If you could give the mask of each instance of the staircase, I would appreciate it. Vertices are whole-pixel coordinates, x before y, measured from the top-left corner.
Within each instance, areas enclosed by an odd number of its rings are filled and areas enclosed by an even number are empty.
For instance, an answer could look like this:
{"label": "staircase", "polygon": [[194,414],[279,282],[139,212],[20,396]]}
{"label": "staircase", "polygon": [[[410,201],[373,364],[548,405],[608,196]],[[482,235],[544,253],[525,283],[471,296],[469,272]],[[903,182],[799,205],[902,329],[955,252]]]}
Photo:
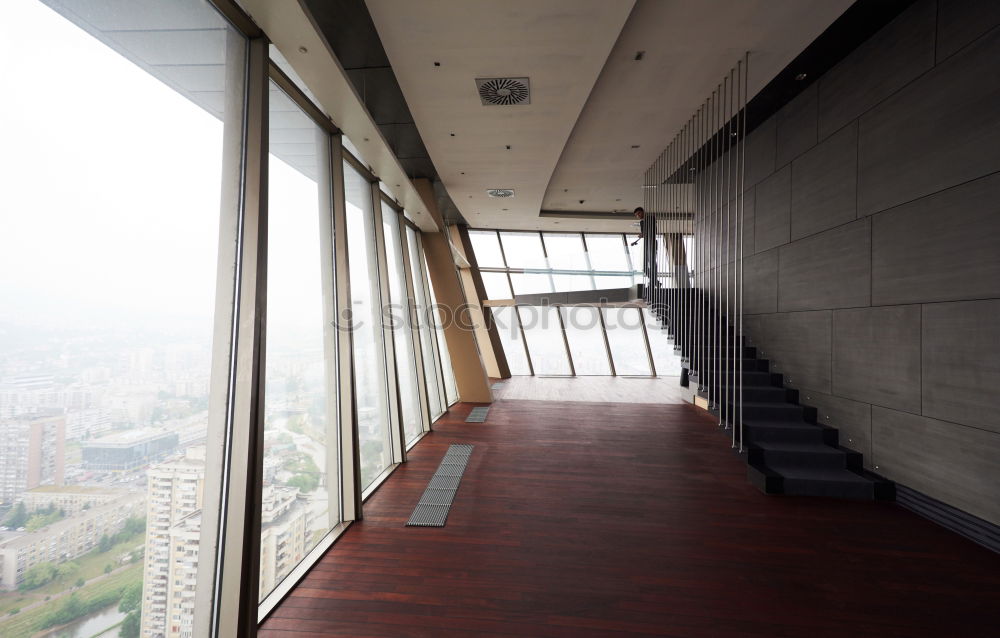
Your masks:
{"label": "staircase", "polygon": [[[864,500],[895,500],[895,484],[863,469],[862,454],[839,445],[837,429],[816,423],[816,408],[798,404],[798,390],[783,387],[783,374],[770,372],[769,360],[758,358],[756,347],[745,345],[743,336],[734,344],[730,333],[725,336],[721,347],[707,348],[700,353],[685,351],[682,329],[672,330],[667,309],[654,309],[687,367],[704,370],[690,375],[691,388],[699,388],[698,395],[708,400],[712,414],[732,415],[739,409],[732,401],[733,361],[729,354],[737,355],[736,370],[742,369],[742,439],[749,481],[767,494],[805,495]],[[686,292],[695,303],[703,303],[706,318],[710,311],[700,293],[694,290]],[[736,428],[737,443],[741,434],[738,417],[728,417],[728,421]],[[716,367],[720,360],[724,361],[721,372]],[[705,323],[714,327],[718,324],[713,320]],[[700,355],[705,365],[697,363]],[[722,325],[728,325],[728,321],[723,317]],[[713,381],[718,374],[719,384]]]}

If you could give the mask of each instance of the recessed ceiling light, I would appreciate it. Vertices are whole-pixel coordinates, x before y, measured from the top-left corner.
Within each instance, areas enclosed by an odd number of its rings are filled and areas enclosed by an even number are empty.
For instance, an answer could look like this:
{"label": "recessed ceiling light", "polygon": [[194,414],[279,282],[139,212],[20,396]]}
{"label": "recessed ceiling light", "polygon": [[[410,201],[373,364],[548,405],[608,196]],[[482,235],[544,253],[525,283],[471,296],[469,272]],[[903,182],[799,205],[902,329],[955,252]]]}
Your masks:
{"label": "recessed ceiling light", "polygon": [[365,137],[364,136],[363,141],[367,142],[370,141],[369,138]]}
{"label": "recessed ceiling light", "polygon": [[640,145],[631,145],[632,150],[633,149],[637,149],[640,148]]}
{"label": "recessed ceiling light", "polygon": [[616,198],[616,200],[614,200],[620,202],[621,200],[621,198]]}
{"label": "recessed ceiling light", "polygon": [[506,145],[506,149],[509,150],[511,150],[511,146],[510,145]]}
{"label": "recessed ceiling light", "polygon": [[455,133],[450,133],[450,136],[453,137],[455,136]]}
{"label": "recessed ceiling light", "polygon": [[440,67],[441,65],[441,63],[437,61],[436,61],[433,63],[435,67]]}
{"label": "recessed ceiling light", "polygon": [[639,61],[643,59],[645,54],[645,50],[639,50],[641,51],[637,51],[634,57],[634,61]]}
{"label": "recessed ceiling light", "polygon": [[299,48],[298,46],[298,51],[303,54],[308,53],[308,49],[304,46],[300,46]]}
{"label": "recessed ceiling light", "polygon": [[795,78],[796,81],[801,81],[805,80],[808,76],[807,73],[803,72],[796,75]]}

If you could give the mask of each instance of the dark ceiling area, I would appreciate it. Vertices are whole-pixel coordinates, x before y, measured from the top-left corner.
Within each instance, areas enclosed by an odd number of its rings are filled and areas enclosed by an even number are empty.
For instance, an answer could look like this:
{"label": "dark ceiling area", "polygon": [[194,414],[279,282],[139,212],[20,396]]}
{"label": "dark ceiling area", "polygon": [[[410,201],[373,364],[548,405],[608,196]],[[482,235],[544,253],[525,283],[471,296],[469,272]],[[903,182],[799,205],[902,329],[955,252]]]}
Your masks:
{"label": "dark ceiling area", "polygon": [[438,175],[421,138],[389,62],[364,0],[302,0],[303,4],[328,42],[375,122],[409,178],[425,178],[433,181],[438,207],[447,222],[466,223],[438,179]]}

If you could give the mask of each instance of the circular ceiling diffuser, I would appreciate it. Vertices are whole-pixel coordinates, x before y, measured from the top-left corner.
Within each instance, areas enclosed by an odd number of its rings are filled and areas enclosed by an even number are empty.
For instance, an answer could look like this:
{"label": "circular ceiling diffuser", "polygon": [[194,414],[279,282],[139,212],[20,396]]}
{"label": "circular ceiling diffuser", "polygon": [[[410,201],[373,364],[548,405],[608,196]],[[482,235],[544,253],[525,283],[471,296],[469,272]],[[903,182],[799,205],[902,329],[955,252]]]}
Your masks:
{"label": "circular ceiling diffuser", "polygon": [[487,190],[488,196],[494,198],[509,198],[514,196],[514,189],[505,189],[501,188],[499,189],[491,189]]}
{"label": "circular ceiling diffuser", "polygon": [[529,103],[529,86],[527,78],[491,78],[489,79],[477,79],[478,89],[483,105],[516,105]]}

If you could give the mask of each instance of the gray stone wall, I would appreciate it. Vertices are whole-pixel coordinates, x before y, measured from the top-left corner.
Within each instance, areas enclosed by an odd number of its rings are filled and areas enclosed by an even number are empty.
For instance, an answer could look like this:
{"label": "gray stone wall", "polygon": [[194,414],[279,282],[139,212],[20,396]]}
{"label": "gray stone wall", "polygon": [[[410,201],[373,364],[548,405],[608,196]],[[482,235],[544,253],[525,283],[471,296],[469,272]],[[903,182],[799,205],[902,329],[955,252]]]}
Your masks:
{"label": "gray stone wall", "polygon": [[842,444],[864,453],[866,465],[880,474],[1000,525],[1000,3],[995,0],[920,0],[751,134],[747,144],[745,263],[745,327],[751,341],[800,394],[802,403],[817,406],[820,421],[840,429]]}

